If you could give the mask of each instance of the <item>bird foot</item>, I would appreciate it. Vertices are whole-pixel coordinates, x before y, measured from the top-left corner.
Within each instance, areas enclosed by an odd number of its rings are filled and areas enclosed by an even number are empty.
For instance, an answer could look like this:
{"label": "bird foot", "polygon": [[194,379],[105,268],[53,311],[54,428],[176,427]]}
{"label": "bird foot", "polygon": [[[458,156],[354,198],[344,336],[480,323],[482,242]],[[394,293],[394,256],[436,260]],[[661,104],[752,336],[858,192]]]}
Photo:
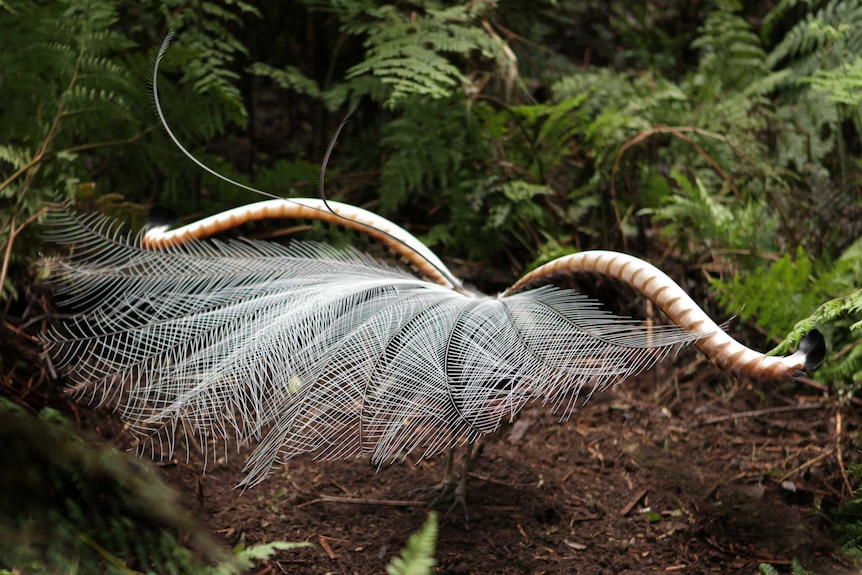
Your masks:
{"label": "bird foot", "polygon": [[457,507],[461,508],[463,512],[465,523],[470,523],[470,515],[466,500],[466,489],[463,482],[459,482],[452,493],[452,502],[446,513],[447,516],[453,512]]}
{"label": "bird foot", "polygon": [[461,481],[457,481],[452,478],[445,478],[440,483],[431,486],[414,488],[410,492],[429,492],[435,494],[434,498],[428,503],[429,507],[435,507],[447,503],[451,503],[446,513],[447,516],[459,507],[463,510],[465,521],[469,522],[470,516],[466,501],[466,488]]}
{"label": "bird foot", "polygon": [[445,501],[449,500],[450,496],[455,490],[457,483],[452,477],[446,477],[437,484],[429,486],[413,488],[410,493],[434,493],[435,497],[429,505],[433,506]]}

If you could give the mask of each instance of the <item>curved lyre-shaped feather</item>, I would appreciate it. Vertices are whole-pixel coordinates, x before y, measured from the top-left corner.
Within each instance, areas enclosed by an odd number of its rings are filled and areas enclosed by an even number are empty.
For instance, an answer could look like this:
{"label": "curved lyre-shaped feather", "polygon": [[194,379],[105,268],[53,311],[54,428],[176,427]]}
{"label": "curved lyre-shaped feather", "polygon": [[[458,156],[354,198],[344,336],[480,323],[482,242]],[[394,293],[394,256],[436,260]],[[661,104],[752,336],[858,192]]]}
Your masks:
{"label": "curved lyre-shaped feather", "polygon": [[705,336],[694,340],[694,344],[714,363],[737,376],[765,379],[774,379],[794,376],[805,370],[812,370],[819,366],[825,353],[825,345],[819,333],[815,330],[801,343],[798,351],[787,357],[768,356],[744,346],[725,332],[670,278],[660,270],[647,262],[626,254],[597,250],[573,254],[556,259],[527,274],[506,291],[504,295],[513,295],[532,286],[547,284],[555,277],[585,273],[594,273],[615,279],[631,287],[649,299],[677,325],[689,333],[703,332]]}
{"label": "curved lyre-shaped feather", "polygon": [[269,219],[312,219],[345,226],[374,238],[398,255],[424,277],[445,287],[460,288],[462,284],[437,256],[414,236],[393,222],[367,210],[332,200],[327,201],[315,198],[288,198],[263,201],[235,208],[175,229],[169,229],[164,226],[150,229],[142,236],[141,246],[148,249],[163,249],[208,237],[251,221]]}
{"label": "curved lyre-shaped feather", "polygon": [[686,331],[676,326],[648,327],[601,310],[597,303],[572,291],[548,286],[496,298],[460,291],[415,277],[351,250],[340,252],[319,244],[297,243],[288,248],[263,242],[194,243],[153,252],[121,236],[106,218],[76,215],[69,208],[52,211],[51,233],[56,241],[75,246],[72,255],[53,264],[59,295],[82,310],[45,336],[47,350],[57,363],[67,367],[77,393],[114,406],[142,438],[171,452],[178,427],[205,439],[235,435],[262,441],[248,461],[248,485],[261,480],[276,463],[306,452],[322,458],[370,457],[380,463],[412,452],[428,457],[497,429],[528,402],[537,399],[569,413],[578,399],[650,367],[679,346],[709,335],[708,331]]}

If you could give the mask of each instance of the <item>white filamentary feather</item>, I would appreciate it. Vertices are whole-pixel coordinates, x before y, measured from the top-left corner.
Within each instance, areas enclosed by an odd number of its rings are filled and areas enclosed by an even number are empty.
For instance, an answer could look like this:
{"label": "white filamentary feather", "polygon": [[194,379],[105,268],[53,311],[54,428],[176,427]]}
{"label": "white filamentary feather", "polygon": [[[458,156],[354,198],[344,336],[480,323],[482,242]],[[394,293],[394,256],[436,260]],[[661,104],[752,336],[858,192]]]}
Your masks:
{"label": "white filamentary feather", "polygon": [[459,291],[417,278],[352,250],[338,251],[323,245],[299,242],[287,247],[261,242],[197,243],[151,252],[125,236],[105,217],[79,216],[66,206],[52,211],[49,229],[54,241],[75,246],[71,256],[52,263],[58,294],[77,313],[44,336],[49,355],[68,370],[76,392],[97,403],[113,405],[145,443],[170,455],[179,428],[199,436],[204,447],[215,438],[261,441],[247,463],[247,486],[260,482],[275,465],[305,452],[324,459],[369,456],[378,464],[414,453],[425,458],[497,430],[531,400],[539,400],[569,415],[578,399],[651,367],[681,345],[705,336],[672,326],[652,327],[602,311],[596,302],[574,292],[547,286],[507,296],[491,297]]}
{"label": "white filamentary feather", "polygon": [[[198,436],[205,451],[216,439],[261,442],[247,462],[245,486],[260,482],[275,465],[305,452],[321,458],[369,457],[379,464],[414,453],[427,458],[495,431],[530,401],[544,401],[568,416],[578,399],[651,367],[681,345],[693,343],[716,364],[739,376],[776,379],[817,367],[826,353],[822,335],[813,330],[791,357],[768,357],[742,345],[721,330],[671,278],[643,260],[612,252],[582,252],[554,260],[532,271],[497,298],[467,292],[439,258],[405,229],[371,212],[324,199],[321,167],[321,199],[278,199],[233,209],[175,230],[156,228],[132,241],[105,217],[76,215],[68,205],[50,212],[49,235],[72,249],[72,256],[52,262],[52,277],[61,300],[76,313],[43,336],[47,353],[67,372],[78,395],[116,408],[145,446],[162,455],[173,454],[180,429],[187,438]],[[296,243],[289,247],[260,242],[205,243],[198,240],[247,221],[273,217],[314,219],[348,226],[380,242],[409,263],[425,280],[351,250],[338,251],[322,244]],[[592,273],[619,280],[647,297],[677,325],[652,327],[602,311],[596,302],[572,291],[546,285],[554,276]],[[156,110],[168,136],[189,159],[211,175],[258,194],[273,196],[225,177],[194,158],[170,130],[158,98],[158,66],[173,36],[169,34],[158,51],[152,75]]]}

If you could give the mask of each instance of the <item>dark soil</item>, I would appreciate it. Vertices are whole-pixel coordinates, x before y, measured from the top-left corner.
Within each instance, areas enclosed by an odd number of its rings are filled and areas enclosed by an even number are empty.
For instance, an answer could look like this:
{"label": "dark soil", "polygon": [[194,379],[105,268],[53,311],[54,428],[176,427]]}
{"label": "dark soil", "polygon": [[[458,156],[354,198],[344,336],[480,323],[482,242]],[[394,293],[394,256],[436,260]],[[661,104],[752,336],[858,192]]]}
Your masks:
{"label": "dark soil", "polygon": [[[649,374],[592,398],[566,422],[539,405],[527,409],[509,426],[481,443],[470,477],[468,522],[460,510],[439,506],[441,521],[436,555],[440,573],[576,573],[587,574],[664,573],[757,573],[761,561],[788,573],[793,557],[820,574],[856,572],[831,542],[827,509],[841,499],[844,486],[836,449],[836,416],[843,419],[843,429],[856,428],[859,413],[838,415],[834,404],[806,385],[755,385],[731,380],[691,354],[677,359],[676,367],[690,361],[689,376],[671,372]],[[366,460],[336,461],[294,460],[259,486],[245,492],[235,490],[248,448],[206,466],[193,455],[190,462],[161,462],[164,477],[201,521],[228,546],[283,540],[312,542],[314,547],[280,553],[258,573],[384,573],[386,565],[427,518],[427,495],[414,490],[440,481],[445,458],[428,461],[409,460],[377,469]],[[117,429],[108,413],[95,413],[92,425]],[[111,440],[121,446],[129,439],[121,432]]]}
{"label": "dark soil", "polygon": [[[862,415],[855,403],[841,409],[812,381],[760,384],[735,381],[704,361],[692,349],[656,370],[591,398],[565,422],[541,405],[529,406],[509,425],[480,443],[470,476],[468,522],[459,508],[447,514],[448,505],[437,506],[441,521],[436,554],[439,574],[554,573],[605,574],[682,573],[755,574],[763,561],[788,574],[794,557],[817,574],[859,572],[834,544],[829,510],[849,494],[843,467],[859,460],[858,438]],[[194,449],[188,459],[154,463],[188,508],[225,547],[274,541],[309,541],[312,547],[280,552],[257,570],[259,574],[385,573],[386,565],[427,518],[429,495],[416,490],[441,481],[445,458],[423,461],[407,460],[377,469],[365,460],[339,461],[293,460],[259,486],[244,492],[236,489],[250,445],[208,464]],[[12,355],[33,368],[4,374],[7,394],[20,403],[53,405],[69,415],[83,434],[127,450],[131,438],[113,413],[76,404],[61,393],[62,382],[49,382],[30,339],[6,322],[2,340],[5,360]]]}

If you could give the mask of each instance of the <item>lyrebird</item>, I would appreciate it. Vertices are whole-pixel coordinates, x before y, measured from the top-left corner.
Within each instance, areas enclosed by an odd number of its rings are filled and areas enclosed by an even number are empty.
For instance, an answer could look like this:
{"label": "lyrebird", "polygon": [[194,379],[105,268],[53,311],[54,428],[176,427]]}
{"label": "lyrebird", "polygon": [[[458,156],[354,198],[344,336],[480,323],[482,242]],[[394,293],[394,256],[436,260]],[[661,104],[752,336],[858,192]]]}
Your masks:
{"label": "lyrebird", "polygon": [[[63,301],[78,308],[73,316],[44,335],[47,353],[66,370],[76,393],[97,403],[113,405],[145,443],[171,454],[178,429],[200,436],[204,447],[215,437],[260,441],[247,463],[245,486],[260,482],[274,466],[305,452],[323,458],[369,457],[378,464],[413,454],[429,458],[495,431],[532,400],[547,403],[569,415],[578,399],[647,369],[681,345],[692,343],[716,364],[735,375],[757,378],[784,378],[817,366],[825,353],[821,336],[813,331],[789,357],[769,357],[741,345],[715,324],[673,280],[646,261],[615,252],[589,251],[563,257],[534,270],[497,297],[468,291],[438,257],[403,228],[370,212],[339,202],[305,198],[271,200],[238,208],[177,229],[151,228],[134,240],[121,235],[114,223],[100,216],[80,216],[66,205],[51,212],[49,234],[58,243],[75,246],[70,256],[53,261],[52,272]],[[379,262],[356,251],[298,242],[287,247],[258,241],[207,242],[206,237],[248,220],[274,217],[329,220],[373,236],[410,263],[418,276]],[[595,301],[551,283],[555,277],[581,273],[597,274],[618,280],[646,296],[675,324],[655,327],[603,311]],[[466,472],[455,493],[463,505]],[[155,61],[154,86],[167,41]]]}

